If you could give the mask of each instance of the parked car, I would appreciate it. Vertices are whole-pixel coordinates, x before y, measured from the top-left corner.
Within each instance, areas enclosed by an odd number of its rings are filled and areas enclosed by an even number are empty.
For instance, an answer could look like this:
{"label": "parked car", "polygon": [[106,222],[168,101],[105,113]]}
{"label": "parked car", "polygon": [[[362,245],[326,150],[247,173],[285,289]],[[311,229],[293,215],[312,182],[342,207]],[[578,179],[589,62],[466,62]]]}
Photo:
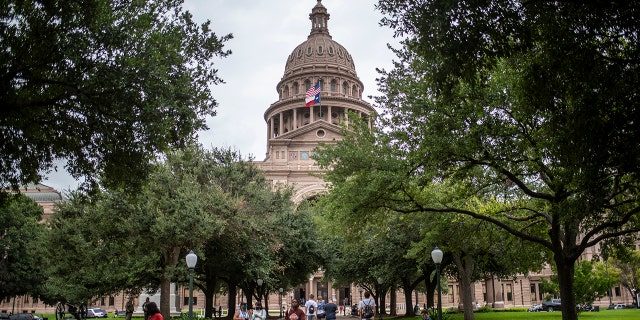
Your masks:
{"label": "parked car", "polygon": [[35,318],[33,314],[29,313],[16,313],[18,314],[13,314],[9,316],[9,319],[12,320],[35,320]]}
{"label": "parked car", "polygon": [[88,308],[86,317],[89,318],[107,318],[108,315],[107,314],[106,310],[99,308]]}
{"label": "parked car", "polygon": [[0,314],[0,320],[9,320],[9,315],[7,313],[3,312],[1,313]]}
{"label": "parked car", "polygon": [[561,310],[561,299],[552,299],[548,301],[544,301],[542,304],[542,310],[545,311],[552,312],[556,310]]}
{"label": "parked car", "polygon": [[114,317],[126,317],[126,311],[124,310],[116,310],[116,312],[114,312]]}
{"label": "parked car", "polygon": [[542,310],[542,304],[538,304],[534,305],[530,308],[529,307],[528,312],[538,312]]}
{"label": "parked car", "polygon": [[626,307],[626,305],[624,304],[616,304],[614,308],[615,309],[625,309]]}

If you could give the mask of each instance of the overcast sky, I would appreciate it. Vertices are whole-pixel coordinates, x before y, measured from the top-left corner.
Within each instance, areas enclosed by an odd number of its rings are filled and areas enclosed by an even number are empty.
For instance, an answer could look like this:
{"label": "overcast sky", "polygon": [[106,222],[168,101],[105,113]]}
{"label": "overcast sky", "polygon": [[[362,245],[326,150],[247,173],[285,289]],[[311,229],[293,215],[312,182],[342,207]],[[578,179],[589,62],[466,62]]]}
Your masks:
{"label": "overcast sky", "polygon": [[[217,35],[233,34],[234,38],[224,46],[232,51],[231,55],[215,62],[219,75],[226,83],[213,87],[213,94],[218,103],[217,116],[207,120],[209,131],[199,132],[199,139],[205,148],[228,147],[239,150],[245,157],[252,155],[258,161],[265,159],[266,145],[266,125],[263,112],[279,98],[275,86],[282,78],[286,60],[295,47],[306,40],[311,30],[309,15],[318,0],[185,0],[185,9],[192,13],[196,21],[211,21],[211,27]],[[388,27],[380,27],[379,22],[382,16],[374,7],[376,0],[323,0],[322,4],[326,7],[330,16],[328,26],[332,39],[343,45],[353,57],[357,73],[364,86],[363,98],[372,104],[368,96],[378,94],[375,80],[378,76],[376,68],[390,69],[394,56],[387,47],[387,42],[397,47],[397,41]],[[61,191],[76,188],[78,184],[66,174],[58,172],[51,175],[42,183]]]}

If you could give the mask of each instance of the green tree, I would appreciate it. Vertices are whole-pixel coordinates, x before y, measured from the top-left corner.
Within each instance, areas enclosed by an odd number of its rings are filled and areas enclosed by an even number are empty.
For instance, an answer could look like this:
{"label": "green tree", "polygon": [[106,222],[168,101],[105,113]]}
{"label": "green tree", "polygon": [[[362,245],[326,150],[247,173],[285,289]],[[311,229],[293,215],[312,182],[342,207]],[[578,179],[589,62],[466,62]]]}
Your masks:
{"label": "green tree", "polygon": [[610,288],[616,283],[620,276],[620,273],[613,270],[605,270],[604,264],[600,262],[595,262],[587,260],[582,260],[576,263],[575,280],[576,302],[582,305],[592,305],[594,301],[606,296]]}
{"label": "green tree", "polygon": [[[604,240],[638,232],[640,201],[637,193],[640,153],[638,139],[640,112],[638,96],[640,54],[635,36],[638,32],[638,2],[525,2],[512,0],[472,1],[425,0],[421,1],[381,0],[377,6],[386,16],[383,22],[404,38],[403,47],[397,50],[398,60],[391,71],[383,71],[380,83],[383,95],[375,100],[383,112],[379,133],[397,150],[386,156],[404,159],[404,170],[389,175],[384,185],[374,180],[360,191],[367,193],[369,203],[381,203],[390,188],[401,190],[420,189],[420,193],[405,193],[407,211],[462,213],[497,225],[516,236],[535,242],[549,250],[558,273],[564,320],[577,320],[575,307],[574,266],[584,249]],[[483,203],[493,198],[501,199],[504,205],[481,211],[470,208],[465,202],[476,199]],[[436,195],[443,184],[472,186],[463,193],[457,191],[447,198]],[[545,235],[530,231],[530,225],[546,227]]]}
{"label": "green tree", "polygon": [[[178,263],[190,249],[199,252],[209,236],[220,231],[224,220],[220,216],[230,208],[241,206],[239,201],[225,194],[218,184],[214,183],[213,168],[216,164],[211,159],[211,153],[196,145],[191,145],[183,150],[166,153],[162,161],[158,161],[140,193],[131,194],[124,188],[106,190],[99,194],[74,197],[52,217],[47,260],[52,262],[48,285],[51,298],[63,298],[78,303],[84,303],[97,296],[102,296],[125,289],[138,292],[142,289],[156,290],[160,287],[161,298],[160,307],[165,316],[169,317],[170,281],[186,278],[186,268],[178,267]],[[105,257],[118,257],[115,259],[105,259]]]}
{"label": "green tree", "polygon": [[26,196],[17,194],[0,193],[0,300],[13,296],[29,294],[36,296],[45,279],[38,253],[40,245],[41,235],[44,230],[43,224],[39,223],[42,213],[42,207]]}
{"label": "green tree", "polygon": [[213,58],[226,56],[231,52],[223,50],[223,45],[232,35],[218,36],[211,31],[209,22],[197,26],[190,14],[182,9],[182,0],[142,1],[101,0],[73,1],[27,1],[5,0],[0,7],[0,92],[3,110],[0,116],[0,134],[3,138],[0,148],[0,189],[16,188],[27,183],[41,181],[42,175],[54,169],[56,159],[67,159],[64,168],[76,178],[85,176],[88,185],[100,180],[103,186],[140,185],[151,168],[150,161],[158,154],[192,139],[197,131],[206,127],[204,117],[215,114],[216,103],[210,87],[221,82],[213,63]]}

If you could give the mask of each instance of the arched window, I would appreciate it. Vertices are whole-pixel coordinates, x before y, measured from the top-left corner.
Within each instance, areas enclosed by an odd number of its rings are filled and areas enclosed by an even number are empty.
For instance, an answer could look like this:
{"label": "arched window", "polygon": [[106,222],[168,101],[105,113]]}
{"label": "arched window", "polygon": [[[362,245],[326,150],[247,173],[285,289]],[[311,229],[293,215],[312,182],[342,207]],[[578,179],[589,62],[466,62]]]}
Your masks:
{"label": "arched window", "polygon": [[289,88],[287,84],[284,89],[283,96],[285,98],[289,97]]}
{"label": "arched window", "polygon": [[310,80],[306,80],[305,83],[305,92],[308,91],[311,86],[311,84]]}
{"label": "arched window", "polygon": [[331,92],[336,92],[337,90],[337,82],[335,79],[331,81],[331,88],[330,86]]}
{"label": "arched window", "polygon": [[347,91],[348,85],[347,87],[347,82],[344,82],[342,86],[342,93],[345,95],[347,95]]}
{"label": "arched window", "polygon": [[359,96],[358,94],[358,90],[356,86],[355,85],[352,87],[352,91],[351,93],[353,97],[357,97]]}
{"label": "arched window", "polygon": [[319,46],[318,49],[318,53],[321,54],[323,53],[323,49],[322,46]]}
{"label": "arched window", "polygon": [[294,90],[294,94],[299,94],[299,84],[296,82],[294,82],[293,86]]}

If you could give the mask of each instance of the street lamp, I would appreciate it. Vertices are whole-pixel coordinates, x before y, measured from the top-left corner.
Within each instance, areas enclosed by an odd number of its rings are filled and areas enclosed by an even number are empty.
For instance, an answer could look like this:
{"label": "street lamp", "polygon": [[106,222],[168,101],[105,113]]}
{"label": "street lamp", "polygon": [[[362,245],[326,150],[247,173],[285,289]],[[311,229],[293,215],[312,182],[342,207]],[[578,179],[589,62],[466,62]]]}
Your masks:
{"label": "street lamp", "polygon": [[193,277],[194,269],[196,265],[198,257],[192,250],[186,256],[186,262],[190,272],[189,291],[189,320],[193,320],[193,315],[192,311],[193,307]]}
{"label": "street lamp", "polygon": [[437,285],[438,295],[438,306],[437,304],[438,312],[438,316],[437,320],[442,320],[442,311],[441,296],[440,273],[440,265],[442,261],[443,257],[443,251],[441,250],[436,246],[432,252],[431,251],[431,255],[432,259],[436,266]]}
{"label": "street lamp", "polygon": [[383,305],[383,299],[381,295],[382,291],[383,291],[382,288],[383,279],[382,277],[378,277],[377,280],[377,282],[379,286],[378,297],[379,303],[379,318],[382,319],[382,316],[383,310],[387,309]]}
{"label": "street lamp", "polygon": [[282,302],[283,288],[281,287],[279,288],[280,298],[280,307],[279,305],[280,313],[280,318],[284,317],[283,316],[283,300]]}
{"label": "street lamp", "polygon": [[264,282],[263,279],[260,278],[256,280],[258,287],[258,301],[261,301],[262,298],[261,293],[262,286]]}

